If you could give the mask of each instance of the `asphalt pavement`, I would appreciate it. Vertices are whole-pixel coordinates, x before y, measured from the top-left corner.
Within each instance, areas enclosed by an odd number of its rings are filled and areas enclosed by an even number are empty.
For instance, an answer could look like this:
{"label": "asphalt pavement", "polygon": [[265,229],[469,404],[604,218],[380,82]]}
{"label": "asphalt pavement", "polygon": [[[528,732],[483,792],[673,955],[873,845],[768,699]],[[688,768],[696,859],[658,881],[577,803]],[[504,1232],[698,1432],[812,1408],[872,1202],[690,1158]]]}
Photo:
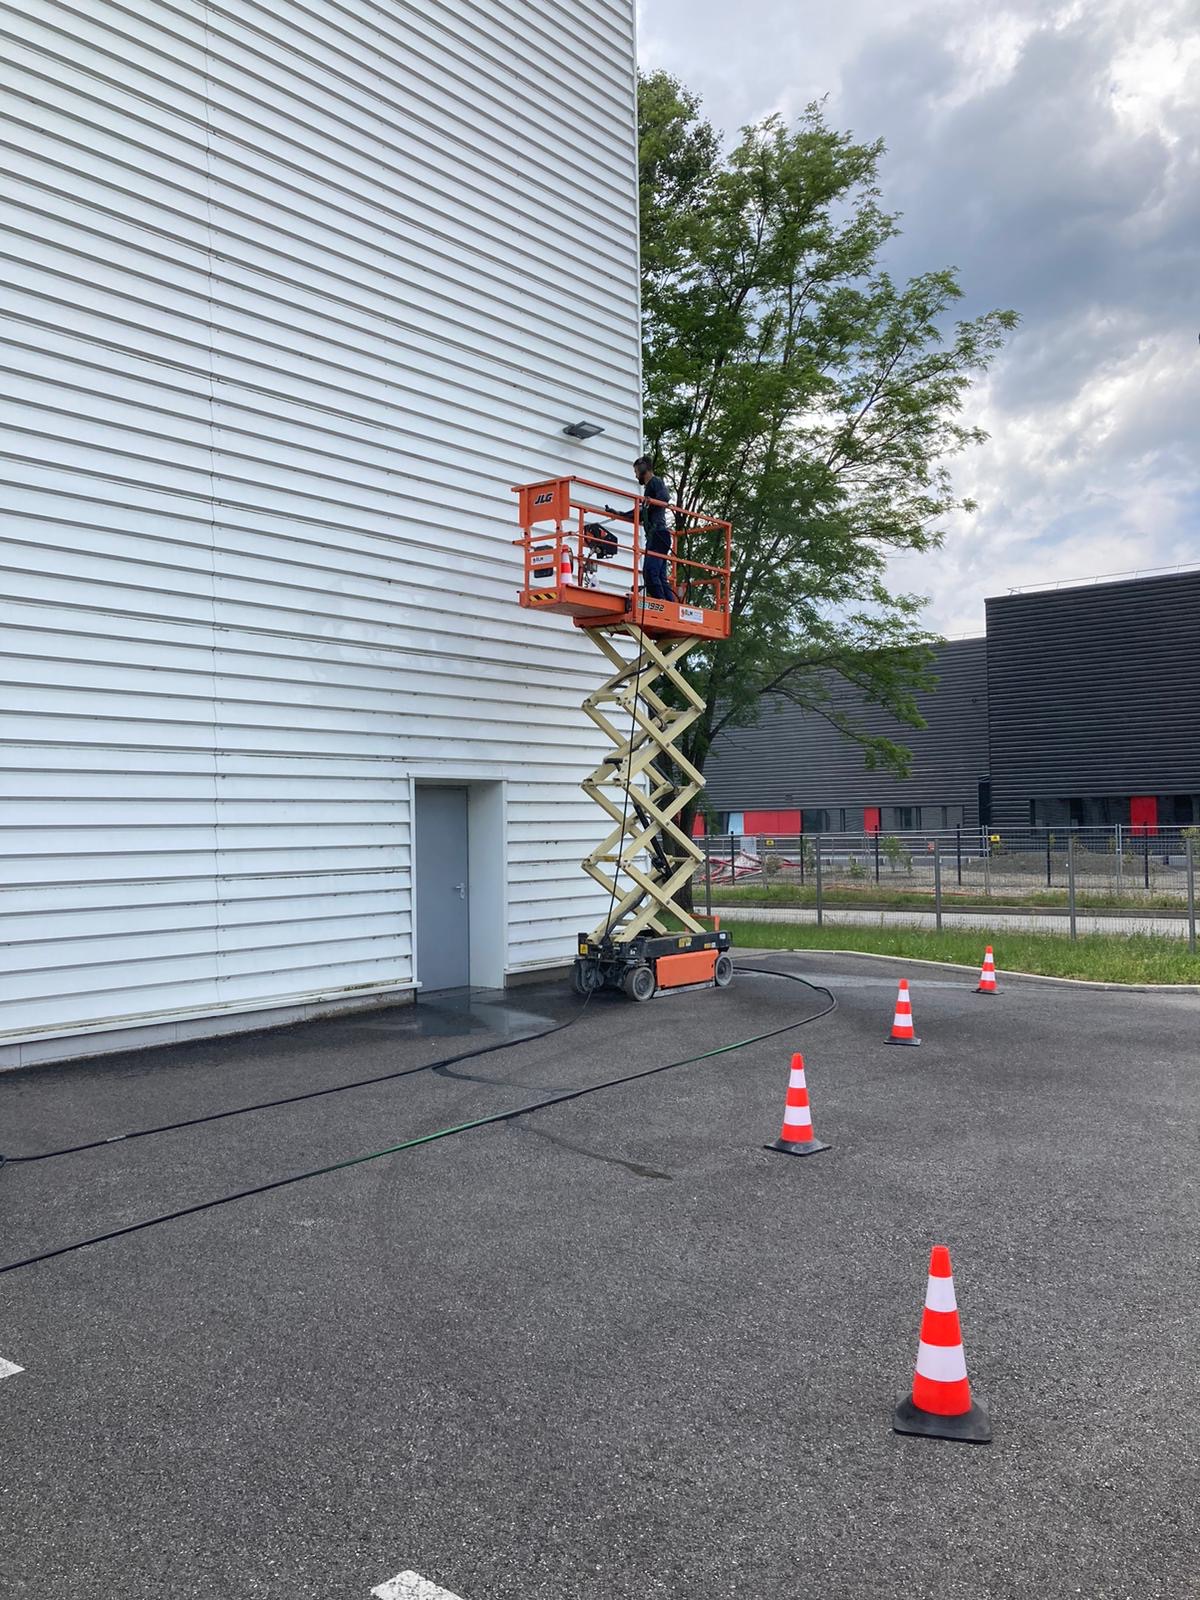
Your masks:
{"label": "asphalt pavement", "polygon": [[[405,1571],[469,1600],[642,1600],[646,1597],[1171,1597],[1200,1596],[1197,1133],[1200,1128],[1200,997],[1116,994],[1005,979],[995,998],[973,994],[974,977],[808,952],[752,959],[829,985],[838,1010],[778,1037],[347,1167],[346,1159],[788,1026],[829,1004],[801,983],[740,973],[732,988],[635,1003],[600,995],[585,1008],[559,984],[441,1002],[0,1077],[0,1152],[27,1155],[408,1069],[576,1018],[564,1031],[452,1066],[0,1170],[1,1266],[196,1205],[205,1208],[0,1275],[0,1376],[0,1592],[14,1600],[361,1600]],[[932,1244],[950,1246],[972,1386],[989,1401],[996,1438],[982,1448],[893,1435],[890,1413],[911,1379]],[[834,1148],[804,1161],[772,1153],[794,1048],[804,1050],[816,1133]],[[920,1049],[888,1046],[895,976],[909,976]],[[325,1167],[335,1170],[214,1206],[208,1202]]]}

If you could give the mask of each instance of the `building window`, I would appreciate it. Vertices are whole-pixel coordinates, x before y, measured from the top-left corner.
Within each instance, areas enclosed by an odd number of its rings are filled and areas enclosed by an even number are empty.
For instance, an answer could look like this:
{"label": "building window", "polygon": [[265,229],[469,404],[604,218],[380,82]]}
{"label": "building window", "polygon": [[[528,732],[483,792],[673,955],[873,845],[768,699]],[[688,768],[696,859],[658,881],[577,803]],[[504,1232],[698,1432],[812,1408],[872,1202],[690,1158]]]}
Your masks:
{"label": "building window", "polygon": [[1070,804],[1066,799],[1055,799],[1039,798],[1030,802],[1031,810],[1032,826],[1049,829],[1068,827],[1071,823]]}
{"label": "building window", "polygon": [[893,827],[899,831],[910,831],[919,830],[922,826],[922,813],[920,807],[904,806],[892,807],[893,813]]}
{"label": "building window", "polygon": [[829,811],[824,809],[806,809],[802,813],[802,829],[804,833],[825,833],[831,831],[831,821]]}

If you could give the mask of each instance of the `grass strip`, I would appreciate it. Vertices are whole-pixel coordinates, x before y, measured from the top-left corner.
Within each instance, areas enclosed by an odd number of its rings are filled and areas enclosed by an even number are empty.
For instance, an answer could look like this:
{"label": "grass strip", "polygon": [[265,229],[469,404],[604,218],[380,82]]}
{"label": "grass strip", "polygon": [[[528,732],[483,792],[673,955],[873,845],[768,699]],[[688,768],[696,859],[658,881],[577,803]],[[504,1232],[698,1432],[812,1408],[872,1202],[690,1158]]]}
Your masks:
{"label": "grass strip", "polygon": [[[943,903],[947,909],[981,908],[1021,910],[1027,907],[1065,910],[1068,906],[1067,890],[1027,889],[1009,884],[995,887],[990,897],[984,895],[982,885],[960,888],[952,884],[943,887]],[[899,909],[914,908],[932,910],[934,903],[933,887],[906,890],[873,885],[861,886],[827,885],[823,889],[823,904],[828,908]],[[787,908],[810,908],[816,905],[814,885],[783,884],[727,886],[713,885],[712,896],[714,904],[741,905]],[[1184,891],[1174,894],[1163,892],[1119,896],[1114,892],[1081,889],[1076,896],[1077,910],[1109,910],[1142,913],[1158,909],[1183,915],[1187,909]]]}
{"label": "grass strip", "polygon": [[1200,957],[1189,954],[1185,941],[1168,936],[1092,934],[1072,942],[1067,935],[1008,931],[992,936],[981,930],[928,930],[901,927],[880,928],[838,924],[819,929],[813,925],[756,922],[739,919],[729,925],[738,946],[786,950],[837,949],[980,966],[987,942],[992,944],[998,971],[1008,970],[1109,983],[1150,984],[1200,984]]}

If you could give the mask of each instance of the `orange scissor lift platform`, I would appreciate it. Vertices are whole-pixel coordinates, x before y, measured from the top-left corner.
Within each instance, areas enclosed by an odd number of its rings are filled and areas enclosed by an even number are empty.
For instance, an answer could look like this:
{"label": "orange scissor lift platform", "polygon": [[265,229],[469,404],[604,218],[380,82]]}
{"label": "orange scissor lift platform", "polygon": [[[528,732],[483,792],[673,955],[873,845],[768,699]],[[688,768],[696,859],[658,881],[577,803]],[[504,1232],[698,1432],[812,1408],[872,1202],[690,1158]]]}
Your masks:
{"label": "orange scissor lift platform", "polygon": [[[570,615],[581,629],[633,620],[651,636],[721,639],[729,636],[729,587],[731,556],[731,525],[668,506],[668,511],[692,523],[674,534],[675,552],[667,558],[670,584],[680,600],[673,602],[646,597],[637,590],[645,547],[641,524],[645,498],[581,478],[568,477],[517,487],[525,562],[524,585],[520,595],[521,606]],[[605,518],[603,497],[632,501],[628,560],[623,551],[610,560],[596,554],[597,540],[587,534],[589,524]],[[706,561],[679,552],[681,547],[700,550],[719,559]]]}
{"label": "orange scissor lift platform", "polygon": [[[581,478],[563,477],[518,487],[524,578],[518,601],[528,609],[568,615],[602,652],[613,671],[604,684],[584,701],[583,709],[613,747],[581,785],[606,815],[611,829],[580,865],[609,896],[610,910],[602,924],[577,938],[574,985],[583,995],[602,987],[619,988],[638,1001],[663,991],[728,985],[733,973],[729,933],[706,925],[677,899],[703,862],[703,852],[679,825],[680,814],[703,788],[703,777],[685,756],[677,741],[704,711],[704,702],[679,669],[685,655],[702,642],[730,636],[731,524],[668,505],[676,521],[672,552],[664,557],[675,602],[648,597],[638,589],[646,547],[641,525],[646,498]],[[627,546],[601,523],[608,499],[629,502]]]}

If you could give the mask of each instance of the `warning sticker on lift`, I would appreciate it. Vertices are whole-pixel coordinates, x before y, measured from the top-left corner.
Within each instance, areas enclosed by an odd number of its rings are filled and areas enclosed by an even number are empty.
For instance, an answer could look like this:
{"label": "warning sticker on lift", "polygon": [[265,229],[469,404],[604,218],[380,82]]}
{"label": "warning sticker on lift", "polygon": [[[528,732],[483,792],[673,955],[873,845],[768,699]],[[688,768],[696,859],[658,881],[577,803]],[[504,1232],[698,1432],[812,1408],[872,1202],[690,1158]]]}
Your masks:
{"label": "warning sticker on lift", "polygon": [[704,622],[704,611],[700,608],[680,605],[679,614],[681,621],[700,623]]}

